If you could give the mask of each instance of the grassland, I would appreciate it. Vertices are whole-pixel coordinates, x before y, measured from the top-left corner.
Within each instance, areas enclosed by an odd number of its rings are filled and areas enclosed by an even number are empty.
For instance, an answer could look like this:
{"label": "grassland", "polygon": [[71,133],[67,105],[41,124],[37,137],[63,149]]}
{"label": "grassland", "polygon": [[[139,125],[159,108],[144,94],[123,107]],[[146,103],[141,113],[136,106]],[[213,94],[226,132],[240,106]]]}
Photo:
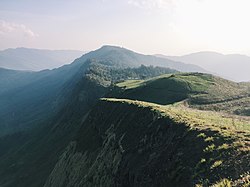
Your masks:
{"label": "grassland", "polygon": [[[109,99],[107,101],[127,103],[141,107],[148,107],[166,117],[170,118],[178,124],[184,124],[192,130],[199,132],[197,136],[207,142],[206,146],[203,150],[204,154],[199,163],[195,166],[196,170],[194,178],[202,174],[206,167],[211,173],[214,169],[217,171],[216,175],[223,170],[230,170],[229,167],[246,167],[245,173],[239,169],[238,173],[241,173],[241,177],[232,179],[228,178],[230,171],[224,179],[219,180],[212,185],[213,187],[226,186],[250,186],[250,177],[249,172],[250,164],[250,116],[250,83],[238,83],[230,81],[214,76],[208,74],[194,73],[178,73],[164,75],[143,81],[139,80],[131,80],[117,84],[119,92],[117,99]],[[196,186],[209,186],[205,181],[200,181]],[[221,141],[218,141],[219,137],[223,137]]]}
{"label": "grassland", "polygon": [[[164,75],[154,78],[143,81],[141,80],[131,80],[119,83],[115,86],[120,89],[118,98],[125,98],[129,99],[145,101],[164,105],[171,104],[182,101],[185,101],[185,104],[192,108],[196,108],[202,110],[209,110],[225,112],[232,114],[250,116],[250,83],[237,83],[223,79],[219,77],[213,76],[208,74],[194,73],[178,73],[176,74],[168,74]],[[117,96],[116,94],[113,95]]]}
{"label": "grassland", "polygon": [[[175,124],[184,124],[190,129],[188,130],[197,132],[197,137],[207,144],[203,147],[203,152],[200,156],[200,162],[197,163],[194,169],[195,170],[193,178],[205,175],[205,173],[210,172],[215,175],[219,175],[221,172],[229,170],[233,168],[237,170],[241,177],[234,179],[226,178],[220,181],[215,182],[214,187],[223,186],[246,186],[250,185],[250,176],[248,172],[250,167],[250,121],[248,117],[241,117],[233,115],[224,115],[219,113],[208,111],[202,111],[185,107],[181,105],[161,105],[145,102],[125,99],[103,98],[104,101],[134,105],[140,108],[150,108],[153,112],[157,113],[164,118],[169,118],[175,122]],[[199,181],[196,186],[207,186],[206,181]],[[200,142],[196,141],[194,146],[197,147]],[[214,174],[213,171],[217,171]]]}
{"label": "grassland", "polygon": [[140,107],[150,107],[152,110],[160,112],[163,115],[168,115],[174,120],[179,123],[184,123],[193,128],[209,128],[214,130],[218,130],[223,134],[232,136],[241,134],[241,133],[246,135],[246,137],[250,136],[250,117],[242,117],[235,115],[227,115],[211,111],[201,111],[196,109],[188,108],[184,106],[180,105],[162,105],[146,102],[126,99],[106,98],[102,98],[102,100],[110,101],[115,102],[129,103],[130,104],[137,105]]}

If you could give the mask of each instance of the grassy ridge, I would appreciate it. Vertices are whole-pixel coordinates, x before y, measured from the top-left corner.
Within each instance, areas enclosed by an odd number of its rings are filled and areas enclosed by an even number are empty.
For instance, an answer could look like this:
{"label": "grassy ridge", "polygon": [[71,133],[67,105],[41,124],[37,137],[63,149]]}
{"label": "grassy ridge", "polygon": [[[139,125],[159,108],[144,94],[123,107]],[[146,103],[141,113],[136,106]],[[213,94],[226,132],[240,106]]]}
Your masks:
{"label": "grassy ridge", "polygon": [[224,111],[229,113],[241,115],[250,115],[250,83],[237,83],[230,81],[214,76],[208,74],[194,73],[178,73],[176,74],[168,74],[164,75],[144,81],[140,80],[131,80],[127,81],[117,84],[119,94],[113,93],[115,97],[132,99],[146,101],[161,104],[172,104],[177,102],[186,100],[188,105],[195,108],[206,110]]}
{"label": "grassy ridge", "polygon": [[[236,135],[239,136],[238,132],[245,134],[247,138],[250,134],[250,118],[246,117],[241,117],[234,115],[226,115],[215,112],[209,111],[202,111],[190,108],[185,107],[181,105],[167,105],[165,106],[147,102],[131,100],[127,99],[105,98],[101,99],[105,101],[126,103],[136,105],[140,107],[150,107],[154,110],[160,111],[159,112],[164,115],[167,114],[174,120],[179,123],[184,123],[191,127],[198,128],[211,128],[215,130],[221,130],[219,131],[226,134],[231,133],[232,136]],[[250,139],[246,138],[249,140],[250,142]]]}
{"label": "grassy ridge", "polygon": [[[79,63],[70,71],[66,69],[71,65],[64,67],[66,71],[57,70],[60,74],[56,76],[49,76],[41,82],[34,83],[33,86],[27,86],[28,90],[24,89],[26,87],[20,87],[20,91],[15,91],[13,97],[17,99],[10,107],[11,111],[14,109],[18,111],[17,113],[25,123],[19,123],[18,116],[13,116],[13,112],[5,114],[8,118],[12,120],[14,124],[19,124],[18,128],[22,130],[27,129],[27,131],[23,131],[12,134],[15,126],[4,126],[5,122],[0,114],[0,141],[0,186],[42,186],[54,165],[57,161],[59,156],[68,143],[76,134],[84,117],[100,98],[104,96],[109,90],[109,86],[114,82],[132,78],[142,78],[155,76],[164,73],[171,73],[177,71],[166,68],[141,66],[137,68],[130,68],[122,69],[115,67],[106,66],[104,62],[93,60],[88,60],[82,65]],[[3,106],[1,102],[13,102],[9,94],[4,98],[0,99],[0,110]],[[56,95],[47,94],[54,84],[58,86],[52,90],[57,90]],[[53,113],[49,109],[51,105],[60,111]],[[29,90],[33,90],[31,95],[27,94]],[[44,113],[52,116],[41,115]],[[56,84],[60,81],[60,86]],[[44,98],[47,102],[42,102]],[[56,83],[53,82],[56,77]],[[19,100],[21,104],[17,104]],[[78,72],[73,73],[73,70]],[[54,97],[57,100],[53,101]],[[27,127],[31,127],[29,130]],[[5,134],[10,133],[10,135]]]}
{"label": "grassy ridge", "polygon": [[[145,80],[129,80],[110,87],[111,92],[96,105],[92,109],[83,121],[74,141],[70,143],[51,173],[45,184],[46,187],[55,186],[188,186],[223,186],[222,183],[237,186],[249,185],[250,151],[250,118],[234,115],[194,109],[194,105],[201,106],[225,103],[236,100],[238,96],[246,96],[248,89],[248,85],[235,83],[206,74],[194,73],[179,73],[177,74],[169,74]],[[103,79],[105,71],[95,71],[91,69],[92,75],[87,77],[99,84],[109,79]]]}
{"label": "grassy ridge", "polygon": [[[250,166],[250,122],[249,118],[241,118],[234,116],[226,116],[213,112],[208,112],[185,108],[182,106],[164,106],[151,103],[124,99],[105,98],[101,100],[108,102],[120,103],[138,106],[140,108],[148,108],[164,117],[169,118],[174,121],[175,124],[184,124],[189,127],[189,131],[194,131],[198,132],[197,137],[203,140],[206,144],[200,156],[200,162],[197,163],[194,169],[193,180],[206,176],[205,178],[209,179],[208,174],[211,174],[215,176],[223,176],[226,172],[226,177],[232,177],[235,181],[228,181],[231,179],[225,179],[220,182],[219,181],[215,182],[219,187],[219,183],[227,182],[236,186],[244,186],[250,185],[250,176],[247,172]],[[208,181],[202,180],[197,182],[197,186],[202,185],[206,186]],[[235,171],[231,171],[233,166],[237,174],[233,177],[232,175]],[[196,141],[196,148],[202,142]],[[237,178],[234,177],[240,173],[241,177]]]}

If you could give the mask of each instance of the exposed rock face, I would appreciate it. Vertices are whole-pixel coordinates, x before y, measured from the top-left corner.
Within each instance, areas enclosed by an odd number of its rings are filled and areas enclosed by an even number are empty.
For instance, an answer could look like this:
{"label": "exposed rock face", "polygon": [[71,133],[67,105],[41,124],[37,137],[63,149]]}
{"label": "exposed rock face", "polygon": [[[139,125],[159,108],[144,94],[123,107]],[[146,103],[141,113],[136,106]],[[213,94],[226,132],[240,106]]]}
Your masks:
{"label": "exposed rock face", "polygon": [[[206,130],[192,129],[185,124],[176,122],[167,115],[162,115],[159,111],[154,110],[150,107],[144,107],[129,103],[105,101],[100,101],[83,123],[77,139],[68,146],[46,182],[45,187],[80,186],[167,186],[193,186],[197,183],[206,179],[208,183],[212,183],[224,177],[231,177],[235,179],[239,177],[238,168],[230,162],[232,156],[235,150],[219,151],[212,153],[203,152],[209,143],[200,138],[199,134],[202,133],[215,137],[214,143],[216,147],[226,141],[217,132]],[[222,166],[211,169],[213,162],[204,164],[201,160],[204,158],[209,159],[210,157],[217,158],[226,158]],[[242,168],[244,173],[248,168]]]}

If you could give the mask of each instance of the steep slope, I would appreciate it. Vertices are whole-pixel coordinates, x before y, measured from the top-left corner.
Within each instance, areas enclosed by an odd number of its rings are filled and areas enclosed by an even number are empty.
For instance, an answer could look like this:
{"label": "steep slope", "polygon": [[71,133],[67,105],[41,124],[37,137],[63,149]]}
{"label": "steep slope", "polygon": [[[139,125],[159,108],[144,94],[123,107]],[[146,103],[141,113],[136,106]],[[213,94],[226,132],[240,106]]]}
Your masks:
{"label": "steep slope", "polygon": [[[152,186],[195,186],[195,184],[201,184],[206,186],[216,182],[224,178],[229,178],[233,180],[235,185],[241,186],[243,180],[241,175],[249,171],[250,163],[249,129],[250,121],[235,120],[235,127],[232,127],[230,118],[221,121],[221,116],[214,114],[188,110],[183,111],[183,108],[157,105],[138,101],[111,99],[104,99],[94,108],[83,123],[76,139],[66,149],[47,181],[44,187],[57,186]],[[237,131],[241,132],[239,135]]]}
{"label": "steep slope", "polygon": [[[97,82],[92,81],[85,77],[83,78],[77,82],[70,92],[64,106],[53,116],[49,118],[45,118],[39,127],[30,129],[29,131],[23,131],[2,137],[0,142],[2,143],[0,153],[0,186],[42,186],[64,148],[75,135],[79,128],[79,125],[88,111],[98,98],[100,98],[108,89]],[[11,142],[11,147],[7,147],[5,146]]]}
{"label": "steep slope", "polygon": [[34,77],[36,76],[32,77],[33,72],[22,71],[12,70],[8,69],[0,68],[0,94],[4,93],[4,92],[9,90],[10,89],[17,88],[20,84],[22,87],[22,82],[27,82],[28,84],[31,80],[32,82]]}
{"label": "steep slope", "polygon": [[[58,111],[64,105],[65,99],[71,91],[77,81],[81,78],[81,74],[88,68],[88,63],[84,63],[76,66],[75,67],[65,66],[59,69],[43,71],[34,73],[35,72],[18,72],[8,71],[8,75],[5,75],[1,80],[0,87],[1,85],[0,98],[0,118],[1,122],[0,127],[1,131],[1,135],[6,133],[18,131],[30,128],[31,127],[38,126],[42,120],[50,117]],[[4,81],[6,78],[8,82]]]}
{"label": "steep slope", "polygon": [[219,53],[213,52],[197,52],[199,53],[188,54],[190,55],[178,56],[165,56],[165,58],[186,63],[197,65],[207,70],[223,77],[227,79],[230,79],[234,81],[250,81],[250,75],[248,70],[250,69],[250,57],[245,55],[236,54],[224,55]]}
{"label": "steep slope", "polygon": [[144,81],[137,80],[133,81],[133,80],[128,81],[117,84],[117,87],[111,92],[109,96],[112,97],[126,98],[133,99],[161,104],[171,104],[182,101],[186,101],[183,103],[199,109],[207,110],[224,111],[230,113],[244,115],[250,115],[250,84],[246,83],[237,83],[226,80],[219,77],[213,76],[208,74],[194,73],[180,73],[173,75],[165,75]]}
{"label": "steep slope", "polygon": [[[176,72],[175,70],[169,69],[140,66],[141,61],[132,60],[127,61],[127,55],[123,49],[114,52],[112,47],[106,46],[98,50],[85,55],[77,59],[71,64],[56,69],[37,72],[27,72],[23,73],[7,70],[5,76],[2,76],[2,80],[8,80],[8,84],[1,83],[0,90],[5,90],[0,93],[0,126],[1,130],[0,143],[0,186],[42,186],[65,147],[74,137],[86,115],[99,98],[104,96],[110,90],[110,86],[114,84],[118,81],[122,81],[128,79],[143,79],[162,74]],[[98,57],[100,53],[106,53],[103,57]],[[152,57],[142,56],[149,61]],[[122,53],[126,58],[118,58]],[[113,58],[107,59],[108,56]],[[131,67],[139,67],[134,69]]]}
{"label": "steep slope", "polygon": [[21,48],[17,48],[15,49],[8,49],[1,51],[0,52],[0,67],[9,69],[20,70],[24,70],[37,71],[47,69],[51,69],[59,67],[70,63],[75,59],[79,57],[85,53],[81,51],[65,50],[49,50],[37,49]]}
{"label": "steep slope", "polygon": [[[32,128],[26,131],[19,131],[13,134],[2,136],[0,143],[0,186],[42,186],[54,166],[60,155],[68,143],[72,140],[89,111],[99,98],[104,96],[110,90],[109,86],[114,82],[129,78],[145,78],[164,73],[172,73],[177,71],[165,68],[153,67],[142,66],[136,69],[132,68],[121,69],[113,68],[105,65],[100,61],[87,60],[81,67],[76,63],[77,70],[70,80],[64,83],[62,88],[56,96],[57,101],[64,101],[58,109],[52,116],[43,117],[41,122],[38,127],[34,128],[34,125],[38,126],[37,122],[31,121]],[[38,110],[44,105],[40,104],[37,108],[33,108],[34,110]],[[37,116],[31,116],[31,119],[37,119],[41,114]],[[50,104],[50,102],[46,102],[46,104]],[[31,115],[35,115],[34,111]]]}

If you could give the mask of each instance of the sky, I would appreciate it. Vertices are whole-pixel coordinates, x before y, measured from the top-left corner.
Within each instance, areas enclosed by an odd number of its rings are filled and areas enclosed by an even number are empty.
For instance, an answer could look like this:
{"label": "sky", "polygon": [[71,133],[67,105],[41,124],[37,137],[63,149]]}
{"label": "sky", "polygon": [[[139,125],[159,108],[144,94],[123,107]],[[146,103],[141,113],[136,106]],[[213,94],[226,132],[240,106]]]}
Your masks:
{"label": "sky", "polygon": [[103,45],[112,45],[121,46],[142,53],[149,54],[181,55],[201,51],[215,51],[226,54],[235,53],[250,55],[250,26],[249,22],[250,14],[250,0],[44,0],[40,1],[30,0],[0,0],[0,50],[11,48],[21,47],[51,49],[71,49],[87,51],[95,50]]}

